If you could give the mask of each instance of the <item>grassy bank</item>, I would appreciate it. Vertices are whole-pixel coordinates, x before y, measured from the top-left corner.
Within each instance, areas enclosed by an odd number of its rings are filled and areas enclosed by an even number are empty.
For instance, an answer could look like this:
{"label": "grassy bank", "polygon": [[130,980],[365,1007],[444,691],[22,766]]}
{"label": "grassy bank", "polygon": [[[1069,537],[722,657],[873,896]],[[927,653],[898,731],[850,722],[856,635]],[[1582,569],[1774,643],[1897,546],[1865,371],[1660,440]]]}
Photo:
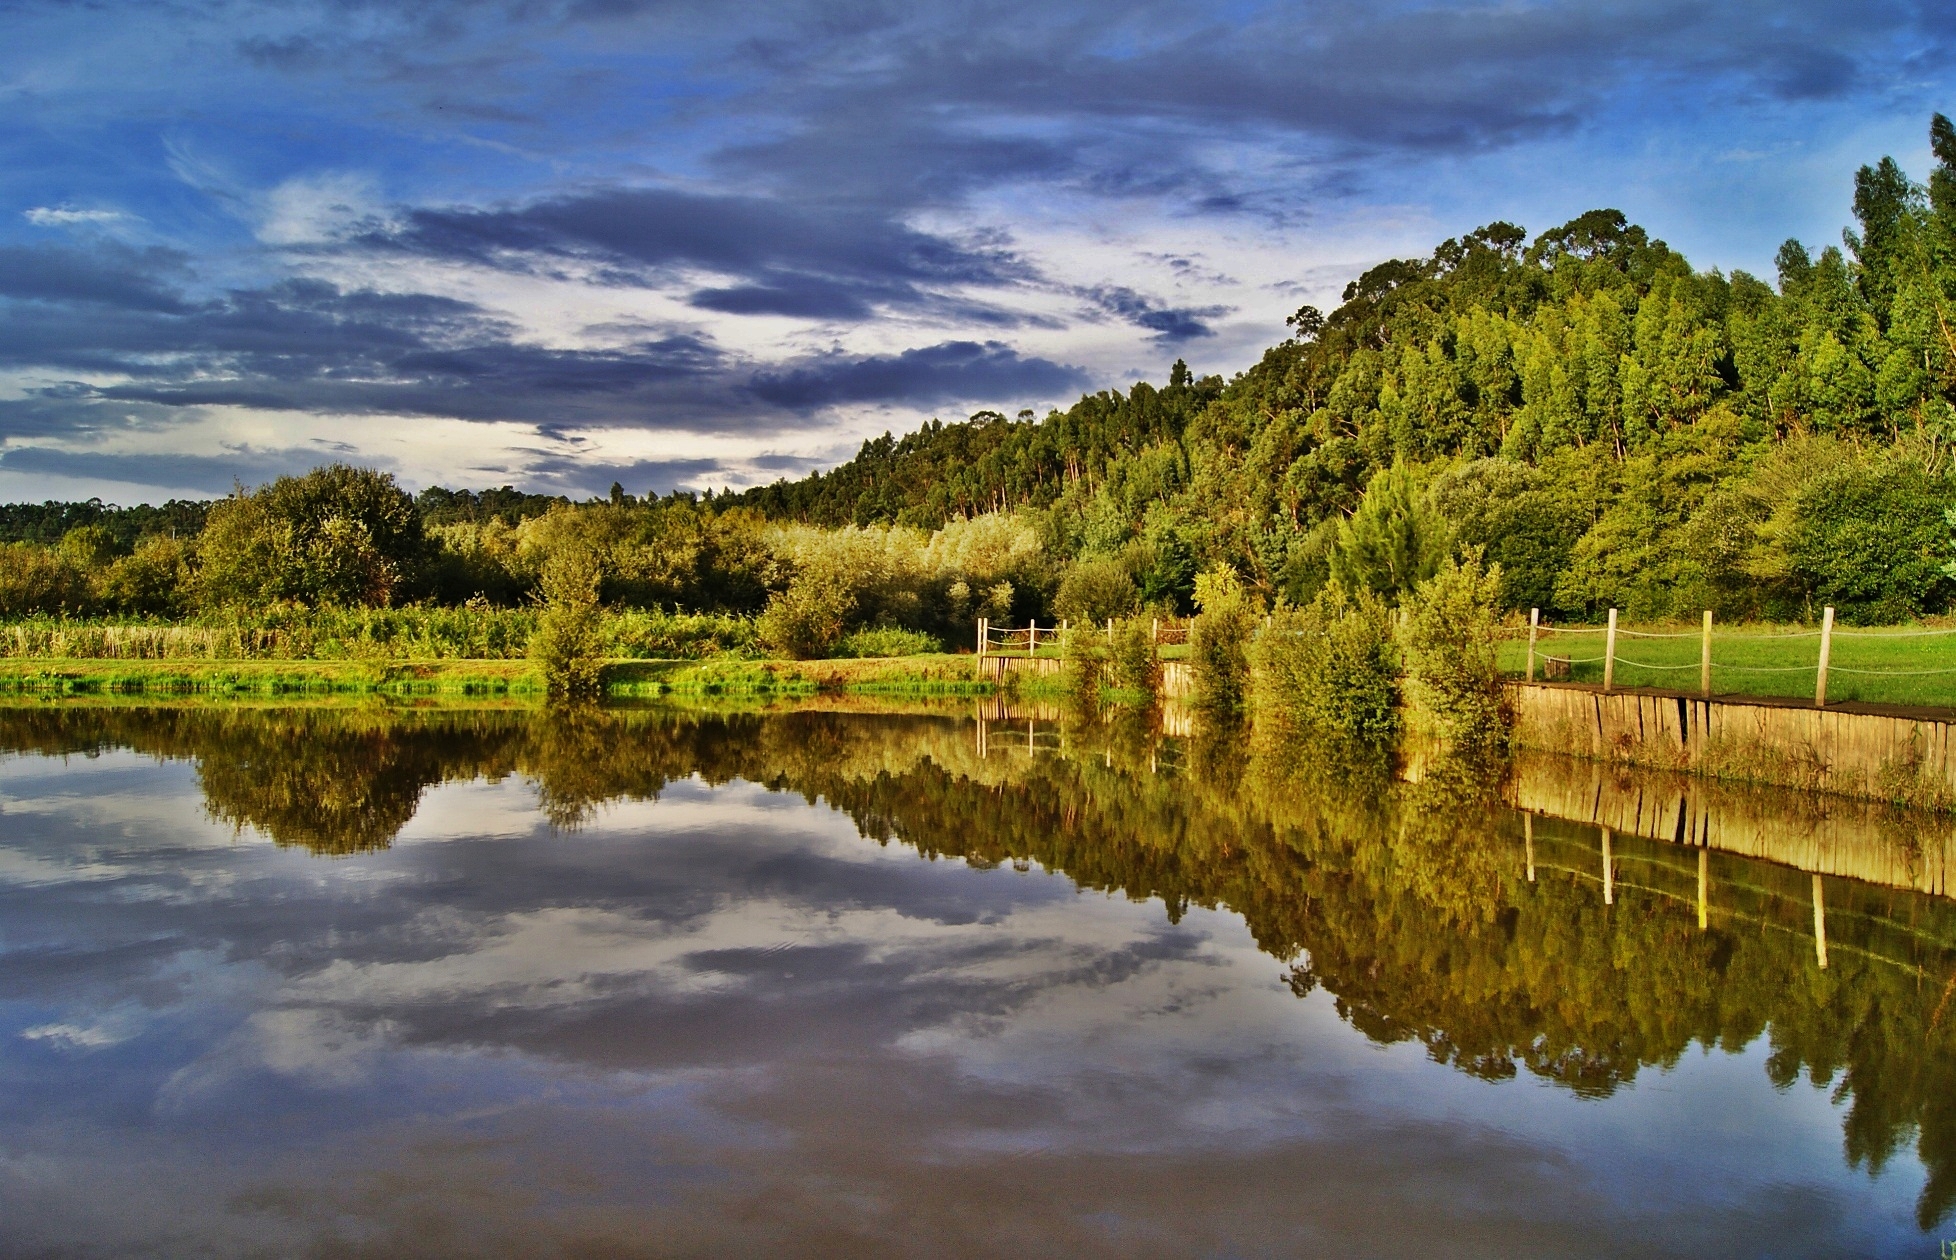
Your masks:
{"label": "grassy bank", "polygon": [[[23,696],[228,696],[237,697],[382,695],[406,698],[422,696],[542,698],[544,681],[531,662],[519,659],[449,659],[418,661],[299,660],[128,660],[77,658],[0,659],[0,694]],[[973,680],[970,657],[938,655],[900,658],[806,661],[686,660],[613,660],[603,668],[606,693],[614,696],[715,695],[791,696],[846,692],[869,695],[956,696],[987,694],[992,688]]]}
{"label": "grassy bank", "polygon": [[[1827,693],[1830,701],[1956,708],[1956,634],[1926,632],[1923,626],[1876,629],[1837,628],[1833,635]],[[1812,699],[1821,639],[1814,627],[1753,625],[1714,628],[1712,694]],[[1622,687],[1657,687],[1696,692],[1700,685],[1700,627],[1690,625],[1642,625],[1618,631],[1614,682]],[[1603,680],[1604,633],[1582,631],[1543,635],[1537,647],[1537,678],[1550,655],[1570,659],[1572,681],[1599,683]],[[1524,674],[1527,660],[1526,629],[1501,646],[1501,667],[1515,677]]]}

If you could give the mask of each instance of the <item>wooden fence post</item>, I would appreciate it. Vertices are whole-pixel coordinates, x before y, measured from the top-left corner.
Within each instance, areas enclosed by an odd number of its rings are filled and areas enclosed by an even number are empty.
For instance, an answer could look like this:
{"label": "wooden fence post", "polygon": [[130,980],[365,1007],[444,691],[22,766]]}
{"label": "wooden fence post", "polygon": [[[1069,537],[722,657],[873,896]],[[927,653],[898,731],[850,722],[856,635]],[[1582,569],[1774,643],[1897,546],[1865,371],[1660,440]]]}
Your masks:
{"label": "wooden fence post", "polygon": [[977,643],[977,655],[981,660],[987,655],[989,634],[988,619],[981,616],[978,620]]}
{"label": "wooden fence post", "polygon": [[1157,617],[1153,619],[1151,629],[1151,643],[1159,644],[1160,619]]}
{"label": "wooden fence post", "polygon": [[1028,659],[1036,655],[1038,633],[1036,619],[1029,619],[1028,638]]}
{"label": "wooden fence post", "polygon": [[1111,616],[1107,621],[1107,640],[1110,647],[1114,644],[1114,620]]}
{"label": "wooden fence post", "polygon": [[1613,689],[1616,640],[1617,634],[1618,610],[1612,607],[1609,611],[1604,665],[1603,691],[1607,693]]}
{"label": "wooden fence post", "polygon": [[1835,607],[1827,606],[1824,610],[1816,684],[1815,703],[1817,708],[1824,707],[1826,700],[1828,670],[1830,661],[1831,639],[1835,615]]}
{"label": "wooden fence post", "polygon": [[1531,608],[1526,677],[1527,681],[1532,682],[1535,676],[1536,649],[1539,626],[1539,608]]}
{"label": "wooden fence post", "polygon": [[1711,656],[1712,644],[1713,612],[1706,609],[1703,613],[1703,623],[1701,645],[1701,697],[1710,698],[1712,683],[1712,663]]}

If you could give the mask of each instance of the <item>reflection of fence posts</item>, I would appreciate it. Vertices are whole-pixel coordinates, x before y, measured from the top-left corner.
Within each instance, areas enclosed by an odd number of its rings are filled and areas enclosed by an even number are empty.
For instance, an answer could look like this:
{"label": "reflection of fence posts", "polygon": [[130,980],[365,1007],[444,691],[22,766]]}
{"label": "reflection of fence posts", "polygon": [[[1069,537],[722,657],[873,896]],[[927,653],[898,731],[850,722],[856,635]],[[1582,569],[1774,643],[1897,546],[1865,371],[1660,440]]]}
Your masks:
{"label": "reflection of fence posts", "polygon": [[1606,906],[1613,905],[1613,895],[1614,889],[1611,834],[1607,827],[1602,827],[1601,832],[1601,851],[1603,871],[1603,899]]}
{"label": "reflection of fence posts", "polygon": [[1607,693],[1613,689],[1616,641],[1617,637],[1618,610],[1613,607],[1609,610],[1604,668],[1603,691]]}
{"label": "reflection of fence posts", "polygon": [[1818,708],[1824,707],[1826,699],[1827,682],[1835,609],[1828,605],[1824,610],[1814,704]]}
{"label": "reflection of fence posts", "polygon": [[1823,888],[1822,876],[1817,872],[1812,875],[1812,892],[1816,954],[1819,968],[1825,970],[1828,965],[1824,911]]}

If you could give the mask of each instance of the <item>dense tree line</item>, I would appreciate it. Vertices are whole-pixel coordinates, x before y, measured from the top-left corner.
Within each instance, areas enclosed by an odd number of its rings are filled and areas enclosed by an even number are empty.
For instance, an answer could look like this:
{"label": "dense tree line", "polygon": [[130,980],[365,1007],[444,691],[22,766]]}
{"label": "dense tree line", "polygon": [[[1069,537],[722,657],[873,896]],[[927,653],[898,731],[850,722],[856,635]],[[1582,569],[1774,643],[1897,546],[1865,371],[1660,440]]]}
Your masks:
{"label": "dense tree line", "polygon": [[595,569],[601,603],[768,615],[766,640],[779,651],[825,652],[854,626],[886,626],[963,642],[971,617],[1100,619],[1146,608],[1188,612],[1202,572],[1232,572],[1256,602],[1305,604],[1328,583],[1395,602],[1453,556],[1478,548],[1501,569],[1500,601],[1575,619],[1618,607],[1641,619],[1716,609],[1723,618],[1805,619],[1826,603],[1854,622],[1898,621],[1945,611],[1956,592],[1950,522],[1956,486],[1956,127],[1937,114],[1930,130],[1936,166],[1921,185],[1888,158],[1856,174],[1853,229],[1825,249],[1786,242],[1772,280],[1702,271],[1614,210],[1594,210],[1538,236],[1502,222],[1364,272],[1329,315],[1305,306],[1290,319],[1294,334],[1233,379],[1196,378],[1178,361],[1166,386],[1097,393],[1042,419],[991,412],[872,441],[840,468],[731,495],[611,496],[585,503],[511,490],[402,492],[380,473],[328,468],[209,504],[114,510],[94,503],[0,509],[0,612],[177,614],[243,604],[523,603],[535,596],[554,556],[574,550]]}

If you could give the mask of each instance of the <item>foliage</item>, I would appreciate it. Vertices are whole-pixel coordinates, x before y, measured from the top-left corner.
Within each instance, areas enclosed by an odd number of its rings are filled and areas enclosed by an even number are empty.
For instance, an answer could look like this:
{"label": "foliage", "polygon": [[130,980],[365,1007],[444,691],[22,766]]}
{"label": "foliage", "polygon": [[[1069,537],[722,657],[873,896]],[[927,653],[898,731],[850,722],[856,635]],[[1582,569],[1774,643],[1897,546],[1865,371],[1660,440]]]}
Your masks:
{"label": "foliage", "polygon": [[552,556],[541,582],[542,613],[528,652],[541,668],[550,694],[577,699],[597,694],[601,686],[601,656],[599,594],[601,572],[595,554],[578,549],[565,549]]}
{"label": "foliage", "polygon": [[1259,724],[1295,728],[1370,744],[1387,744],[1398,734],[1400,664],[1390,611],[1379,596],[1365,589],[1353,594],[1336,585],[1326,588],[1308,607],[1279,606],[1251,651],[1253,708]]}
{"label": "foliage", "polygon": [[1411,466],[1401,461],[1373,476],[1355,514],[1339,528],[1336,545],[1330,556],[1330,579],[1351,590],[1368,590],[1395,601],[1433,574],[1449,549],[1448,525],[1430,506]]}
{"label": "foliage", "polygon": [[1073,623],[1103,627],[1109,619],[1128,616],[1139,610],[1139,593],[1126,566],[1117,558],[1103,555],[1083,557],[1066,566],[1053,602],[1053,615]]}
{"label": "foliage", "polygon": [[1138,694],[1151,703],[1159,692],[1161,684],[1161,666],[1152,633],[1152,620],[1144,615],[1117,620],[1109,663],[1109,682],[1115,689]]}
{"label": "foliage", "polygon": [[836,646],[834,655],[845,658],[888,658],[938,653],[943,651],[943,644],[934,636],[918,631],[889,626],[861,628],[843,637]]}
{"label": "foliage", "polygon": [[1500,566],[1484,567],[1478,553],[1471,553],[1461,562],[1449,558],[1436,575],[1419,585],[1408,602],[1400,636],[1406,665],[1409,695],[1417,712],[1442,736],[1466,747],[1496,746],[1505,740],[1508,729],[1498,659]]}
{"label": "foliage", "polygon": [[1233,570],[1220,566],[1198,576],[1195,595],[1200,611],[1190,626],[1189,638],[1192,679],[1197,706],[1214,714],[1232,714],[1244,707],[1249,671],[1248,649],[1257,625],[1259,609]]}
{"label": "foliage", "polygon": [[309,605],[386,605],[421,576],[427,534],[413,501],[387,474],[335,464],[295,477],[282,477],[255,491],[240,490],[212,507],[199,546],[204,600],[215,605],[250,605],[289,601]]}

